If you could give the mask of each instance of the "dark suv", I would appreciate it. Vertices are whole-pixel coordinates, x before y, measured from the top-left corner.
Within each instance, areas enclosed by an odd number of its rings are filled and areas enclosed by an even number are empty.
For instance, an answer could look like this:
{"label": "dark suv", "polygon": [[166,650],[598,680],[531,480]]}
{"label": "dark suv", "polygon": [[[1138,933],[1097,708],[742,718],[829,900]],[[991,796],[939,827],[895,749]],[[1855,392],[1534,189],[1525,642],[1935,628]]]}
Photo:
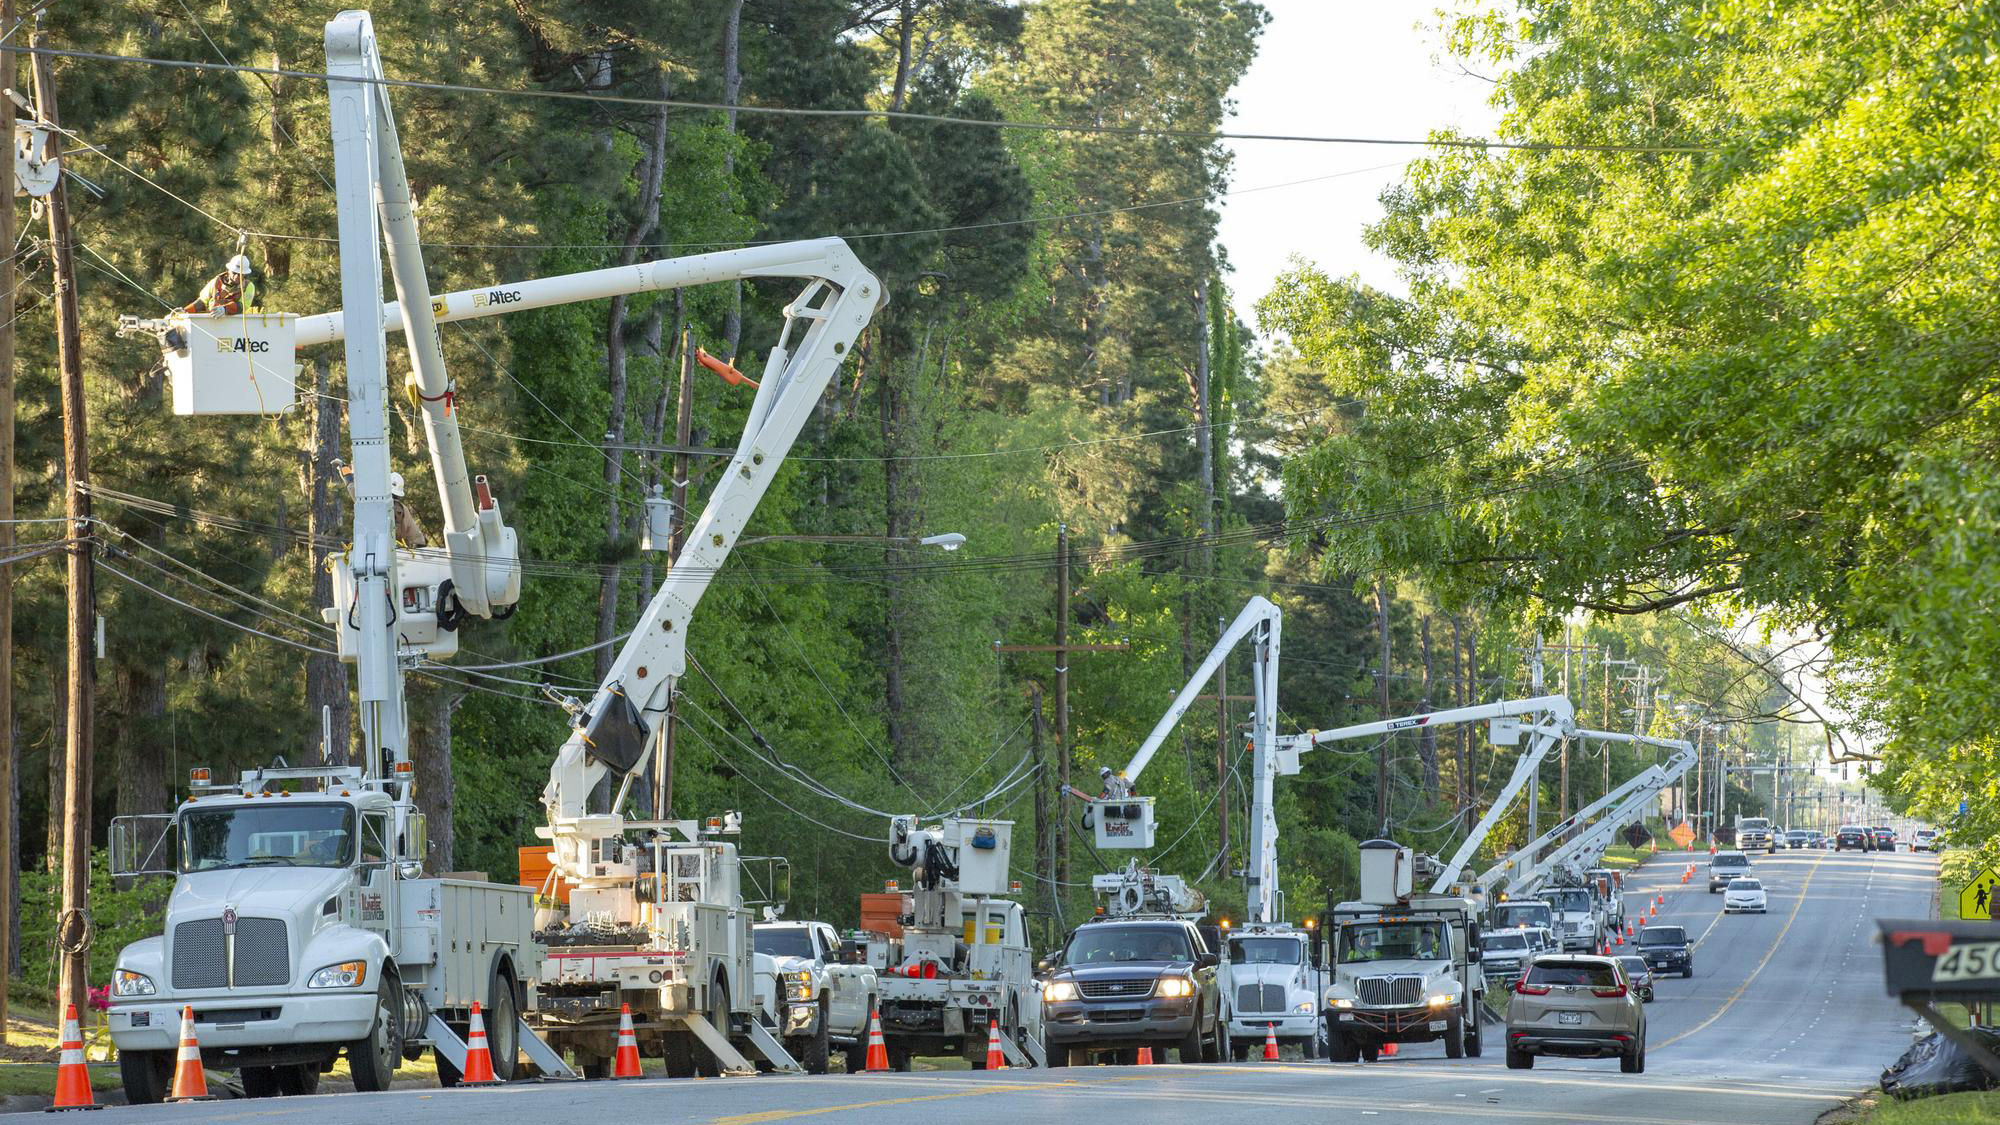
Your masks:
{"label": "dark suv", "polygon": [[1638,951],[1656,977],[1677,971],[1682,978],[1692,977],[1693,950],[1685,929],[1680,926],[1661,925],[1644,927],[1637,940]]}
{"label": "dark suv", "polygon": [[1875,850],[1874,837],[1872,830],[1866,826],[1841,826],[1837,832],[1835,840],[1835,851],[1842,851],[1850,849],[1866,851]]}
{"label": "dark suv", "polygon": [[1113,1052],[1118,1063],[1134,1063],[1139,1048],[1177,1047],[1181,1063],[1226,1061],[1231,1046],[1216,986],[1217,957],[1194,924],[1173,918],[1107,920],[1085,924],[1073,932],[1061,953],[1042,964],[1048,975],[1044,988],[1045,1036],[1051,1066],[1090,1063],[1093,1052]]}
{"label": "dark suv", "polygon": [[1896,849],[1897,837],[1893,828],[1882,826],[1878,826],[1871,829],[1876,847],[1878,851],[1894,852]]}

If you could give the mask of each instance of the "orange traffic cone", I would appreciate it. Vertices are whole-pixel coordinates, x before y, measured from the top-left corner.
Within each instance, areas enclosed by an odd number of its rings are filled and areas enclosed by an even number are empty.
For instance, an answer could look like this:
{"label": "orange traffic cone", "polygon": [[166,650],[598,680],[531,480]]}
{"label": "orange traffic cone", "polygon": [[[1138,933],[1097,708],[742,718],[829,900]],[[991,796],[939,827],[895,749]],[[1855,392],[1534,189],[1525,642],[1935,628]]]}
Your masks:
{"label": "orange traffic cone", "polygon": [[1395,1057],[1398,1053],[1398,1044],[1394,1042],[1390,1042],[1383,1045],[1381,1052],[1382,1057]]}
{"label": "orange traffic cone", "polygon": [[51,1111],[102,1109],[93,1100],[75,1004],[68,1006],[63,1026],[56,1089]]}
{"label": "orange traffic cone", "polygon": [[1155,1064],[1152,1048],[1148,1046],[1138,1048],[1135,1061],[1135,1065],[1151,1065]]}
{"label": "orange traffic cone", "polygon": [[459,1086],[479,1086],[500,1084],[494,1072],[480,1004],[476,1001],[472,1004],[465,1062]]}
{"label": "orange traffic cone", "polygon": [[180,1040],[171,1094],[166,1100],[171,1102],[214,1100],[207,1090],[200,1051],[197,1040],[191,1006],[184,1006],[180,1032]]}
{"label": "orange traffic cone", "polygon": [[989,1019],[989,1035],[985,1065],[988,1071],[1002,1069],[1006,1067],[997,1021]]}
{"label": "orange traffic cone", "polygon": [[878,1010],[871,1010],[868,1041],[865,1056],[864,1072],[887,1072],[890,1068]]}
{"label": "orange traffic cone", "polygon": [[1280,1057],[1273,1024],[1267,1023],[1267,1033],[1263,1050],[1263,1061],[1279,1061]]}
{"label": "orange traffic cone", "polygon": [[612,1079],[635,1079],[644,1077],[629,1005],[621,1003],[621,1017],[619,1026]]}
{"label": "orange traffic cone", "polygon": [[1664,906],[1664,893],[1656,894],[1655,906]]}

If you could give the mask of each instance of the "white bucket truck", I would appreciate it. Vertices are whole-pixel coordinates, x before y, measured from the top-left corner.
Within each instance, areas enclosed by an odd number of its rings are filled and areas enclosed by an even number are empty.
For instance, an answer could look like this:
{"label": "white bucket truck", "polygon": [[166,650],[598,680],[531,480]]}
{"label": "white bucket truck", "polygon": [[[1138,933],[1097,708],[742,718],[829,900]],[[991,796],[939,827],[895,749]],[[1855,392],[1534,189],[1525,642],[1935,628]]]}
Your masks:
{"label": "white bucket truck", "polygon": [[1329,1056],[1334,1061],[1375,1060],[1384,1044],[1442,1041],[1450,1059],[1482,1054],[1480,1015],[1487,985],[1480,966],[1479,931],[1475,906],[1462,896],[1413,892],[1416,859],[1410,850],[1385,839],[1360,845],[1360,900],[1339,904],[1329,916],[1334,978],[1326,992]]}

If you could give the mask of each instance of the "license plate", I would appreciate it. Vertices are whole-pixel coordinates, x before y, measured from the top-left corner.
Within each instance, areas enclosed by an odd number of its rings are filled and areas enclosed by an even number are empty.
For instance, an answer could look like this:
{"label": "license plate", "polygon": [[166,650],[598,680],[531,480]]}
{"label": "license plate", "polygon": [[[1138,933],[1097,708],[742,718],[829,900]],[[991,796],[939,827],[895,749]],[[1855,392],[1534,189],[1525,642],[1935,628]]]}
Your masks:
{"label": "license plate", "polygon": [[1582,1021],[1582,1013],[1578,1012],[1558,1012],[1558,1023],[1565,1025],[1580,1025]]}
{"label": "license plate", "polygon": [[1443,1020],[1433,1020],[1428,1025],[1428,1029],[1432,1031],[1444,1031],[1447,1027],[1447,1022]]}

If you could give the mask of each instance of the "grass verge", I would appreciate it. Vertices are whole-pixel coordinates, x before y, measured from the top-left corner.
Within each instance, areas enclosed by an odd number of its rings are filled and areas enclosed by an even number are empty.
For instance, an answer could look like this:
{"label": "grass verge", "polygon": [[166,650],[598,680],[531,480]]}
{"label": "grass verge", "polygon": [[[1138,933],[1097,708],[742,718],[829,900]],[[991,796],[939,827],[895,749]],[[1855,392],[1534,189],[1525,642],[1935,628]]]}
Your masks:
{"label": "grass verge", "polygon": [[1873,1094],[1860,1098],[1820,1118],[1818,1125],[1992,1125],[2000,1120],[2000,1091],[1951,1094],[1905,1102]]}

